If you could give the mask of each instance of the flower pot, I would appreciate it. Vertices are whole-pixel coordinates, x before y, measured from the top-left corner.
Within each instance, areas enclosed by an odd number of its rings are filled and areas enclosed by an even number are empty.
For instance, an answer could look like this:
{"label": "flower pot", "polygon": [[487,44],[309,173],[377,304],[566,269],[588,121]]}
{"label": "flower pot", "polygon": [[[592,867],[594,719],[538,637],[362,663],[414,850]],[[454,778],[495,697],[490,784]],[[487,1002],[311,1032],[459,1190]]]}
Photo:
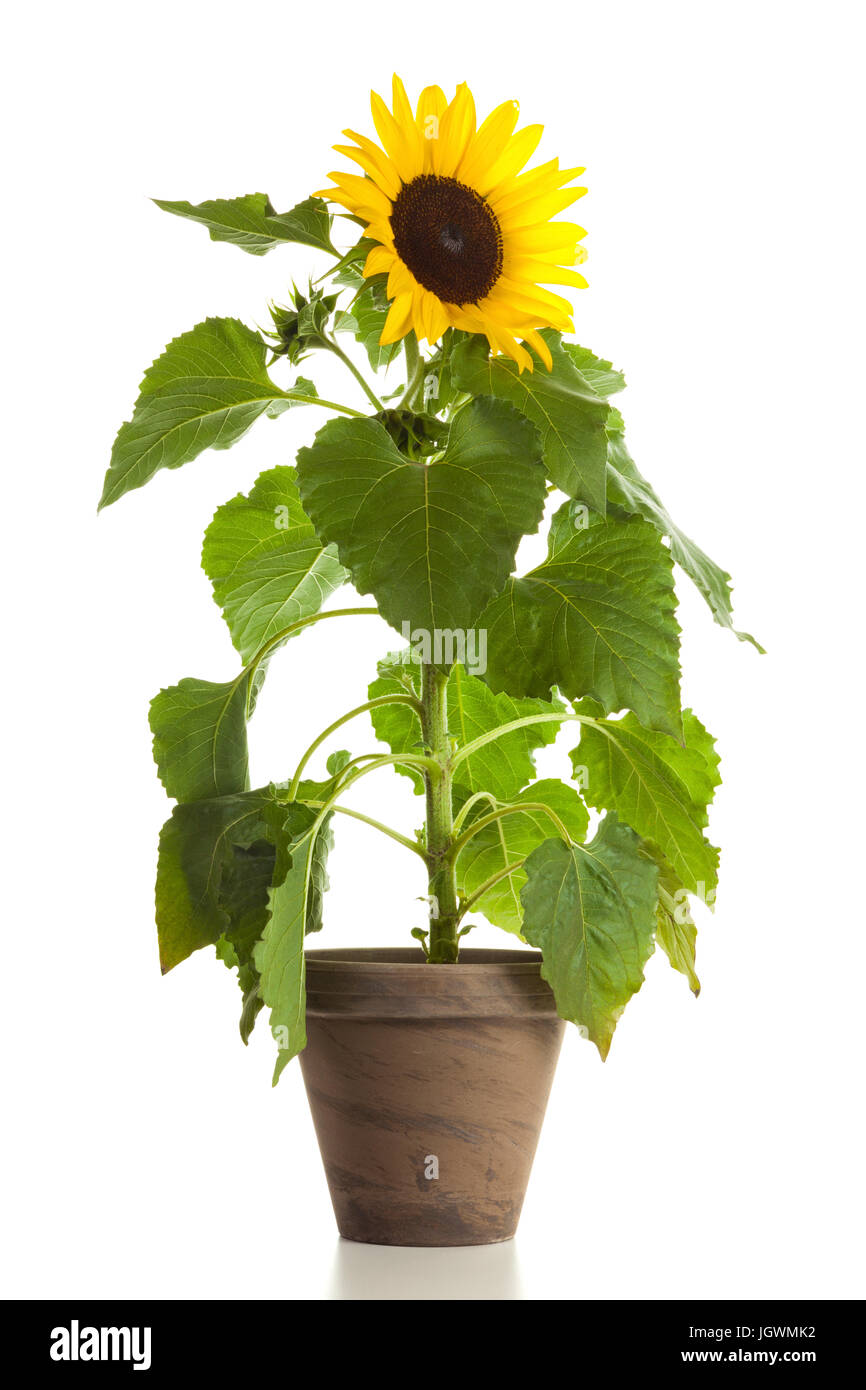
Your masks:
{"label": "flower pot", "polygon": [[456,1246],[502,1242],[515,1234],[564,1031],[549,988],[540,975],[541,955],[530,951],[464,950],[455,965],[428,965],[416,949],[308,950],[307,955],[307,1046],[301,1055],[301,1066],[340,1234],[348,1240],[387,1245]]}

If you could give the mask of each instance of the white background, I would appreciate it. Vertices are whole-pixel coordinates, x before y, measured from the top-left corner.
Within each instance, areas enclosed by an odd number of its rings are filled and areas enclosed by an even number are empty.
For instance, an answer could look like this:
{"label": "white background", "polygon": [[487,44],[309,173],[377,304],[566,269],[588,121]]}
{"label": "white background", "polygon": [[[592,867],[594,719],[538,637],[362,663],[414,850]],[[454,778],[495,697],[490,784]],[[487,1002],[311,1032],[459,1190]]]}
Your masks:
{"label": "white background", "polygon": [[[477,5],[202,3],[96,4],[22,6],[7,24],[4,372],[5,859],[3,1289],[10,1296],[385,1298],[848,1297],[863,1296],[862,482],[863,280],[862,40],[855,6],[838,3]],[[541,156],[587,165],[588,289],[576,295],[577,338],[625,368],[630,386],[622,401],[634,455],[682,526],[735,575],[738,622],[765,642],[766,658],[721,630],[682,576],[684,695],[718,737],[725,777],[711,825],[724,854],[716,915],[699,918],[700,1001],[659,956],[622,1020],[607,1065],[572,1032],[565,1046],[517,1242],[483,1251],[392,1251],[338,1243],[297,1066],[271,1091],[272,1045],[261,1022],[248,1051],[238,1041],[235,978],[204,952],[161,980],[151,913],[156,834],[169,809],[152,768],[146,710],[153,692],[187,674],[227,680],[236,661],[198,560],[201,535],[216,506],[309,440],[323,417],[302,411],[259,425],[236,447],[159,476],[96,519],[95,506],[115,430],[128,415],[142,371],[169,339],[211,313],[263,323],[266,303],[323,262],[295,247],[256,260],[155,209],[148,196],[193,200],[266,190],[280,211],[325,184],[342,127],[369,130],[368,87],[386,91],[395,68],[410,87],[469,79],[481,110],[517,95],[524,120],[547,123]],[[285,777],[317,729],[357,701],[394,636],[376,619],[321,625],[275,659],[251,731],[254,782]],[[400,944],[422,919],[422,882],[410,855],[346,819],[331,864],[326,943]],[[367,809],[412,829],[419,809],[402,780],[385,772],[363,784]],[[320,392],[358,399],[337,362],[314,367]],[[565,771],[566,739],[543,759],[544,772]],[[372,744],[363,719],[351,733],[355,753]]]}

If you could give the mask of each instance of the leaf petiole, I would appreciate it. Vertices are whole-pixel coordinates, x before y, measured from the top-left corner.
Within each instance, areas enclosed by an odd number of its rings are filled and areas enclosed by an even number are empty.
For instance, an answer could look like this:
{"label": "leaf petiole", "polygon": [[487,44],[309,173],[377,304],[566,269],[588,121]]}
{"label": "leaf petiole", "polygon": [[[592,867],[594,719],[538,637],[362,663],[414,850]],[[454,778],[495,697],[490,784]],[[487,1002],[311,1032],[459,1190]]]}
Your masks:
{"label": "leaf petiole", "polygon": [[327,738],[343,725],[362,713],[390,704],[408,704],[420,712],[420,703],[415,697],[407,693],[384,696],[369,700],[351,710],[336,720],[321,732],[308,747],[301,758],[291,782],[289,790],[289,797],[292,801],[296,795],[302,772],[317,749]]}

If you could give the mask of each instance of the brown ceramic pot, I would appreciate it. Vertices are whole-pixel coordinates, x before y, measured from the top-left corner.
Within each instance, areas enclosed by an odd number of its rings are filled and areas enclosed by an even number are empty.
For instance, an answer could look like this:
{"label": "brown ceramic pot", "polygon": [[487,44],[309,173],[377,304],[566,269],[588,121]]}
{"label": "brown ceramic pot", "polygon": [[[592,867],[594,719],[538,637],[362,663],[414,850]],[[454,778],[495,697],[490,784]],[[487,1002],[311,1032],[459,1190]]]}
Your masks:
{"label": "brown ceramic pot", "polygon": [[414,949],[310,950],[307,954],[307,1045],[300,1060],[339,1231],[348,1240],[387,1245],[458,1246],[504,1242],[515,1234],[564,1031],[549,988],[540,976],[540,954],[529,951],[463,950],[458,965],[428,965]]}

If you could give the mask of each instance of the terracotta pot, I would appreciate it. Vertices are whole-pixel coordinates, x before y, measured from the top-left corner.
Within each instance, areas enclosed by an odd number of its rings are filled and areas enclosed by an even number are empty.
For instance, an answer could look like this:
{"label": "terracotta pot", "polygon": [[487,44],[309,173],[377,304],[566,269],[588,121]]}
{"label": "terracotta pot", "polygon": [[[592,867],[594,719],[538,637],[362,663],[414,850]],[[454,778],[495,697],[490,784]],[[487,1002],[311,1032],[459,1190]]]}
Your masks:
{"label": "terracotta pot", "polygon": [[339,1231],[348,1240],[388,1245],[457,1246],[502,1242],[515,1234],[564,1031],[548,985],[540,978],[540,954],[529,951],[463,950],[457,965],[428,965],[414,949],[307,951],[307,1045],[300,1060]]}

